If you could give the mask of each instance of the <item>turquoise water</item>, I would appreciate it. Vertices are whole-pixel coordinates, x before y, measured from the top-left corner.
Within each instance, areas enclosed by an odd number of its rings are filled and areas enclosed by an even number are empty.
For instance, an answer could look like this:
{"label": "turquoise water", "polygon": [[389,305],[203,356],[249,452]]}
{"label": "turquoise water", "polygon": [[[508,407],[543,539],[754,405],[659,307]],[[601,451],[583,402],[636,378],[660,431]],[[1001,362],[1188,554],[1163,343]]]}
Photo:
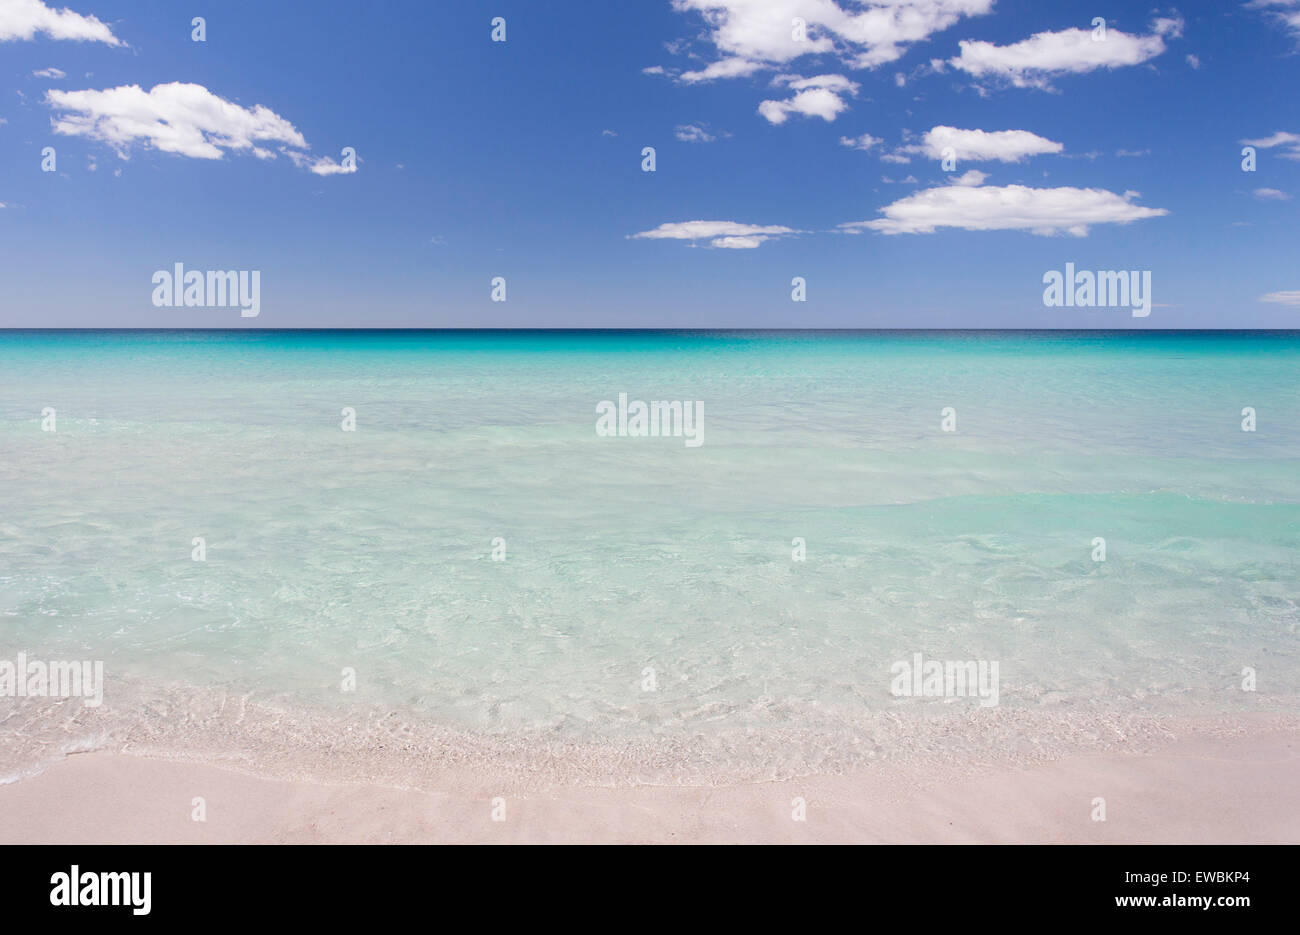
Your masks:
{"label": "turquoise water", "polygon": [[[9,772],[67,750],[110,745],[319,764],[323,748],[345,758],[348,731],[369,754],[421,762],[506,751],[523,770],[539,750],[561,750],[589,776],[678,780],[722,771],[757,776],[823,769],[976,743],[1050,749],[1085,738],[1100,743],[1142,718],[1296,711],[1300,693],[1300,334],[962,333],[0,332],[0,656],[103,659],[109,681],[103,707],[0,698],[0,735]],[[1000,705],[890,695],[890,665],[919,652],[932,659],[999,661]],[[597,437],[595,405],[622,392],[637,400],[703,400],[705,439]],[[1257,432],[1240,430],[1245,406],[1257,410]],[[1240,690],[1245,666],[1257,670],[1257,692]],[[356,409],[356,432],[341,431],[342,408]],[[41,431],[43,408],[56,409],[56,432]],[[941,431],[943,408],[956,409],[956,432]],[[191,560],[194,536],[206,539],[206,562]],[[1106,562],[1092,561],[1094,537],[1106,538]],[[793,538],[806,540],[807,561],[792,561]],[[343,669],[356,670],[356,691],[340,690]],[[492,561],[494,538],[505,539],[506,561]],[[403,752],[373,738],[403,737]]]}

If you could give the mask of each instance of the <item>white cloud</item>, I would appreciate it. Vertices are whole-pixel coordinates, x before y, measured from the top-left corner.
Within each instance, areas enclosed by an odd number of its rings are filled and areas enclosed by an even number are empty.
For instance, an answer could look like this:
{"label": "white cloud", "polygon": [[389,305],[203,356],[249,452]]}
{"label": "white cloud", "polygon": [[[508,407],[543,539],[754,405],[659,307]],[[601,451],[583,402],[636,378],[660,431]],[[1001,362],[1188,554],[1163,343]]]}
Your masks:
{"label": "white cloud", "polygon": [[66,73],[55,67],[50,67],[32,72],[33,77],[53,79],[62,79],[66,77]]}
{"label": "white cloud", "polygon": [[39,0],[3,0],[0,4],[0,41],[31,40],[39,33],[56,40],[68,40],[102,42],[111,46],[122,46],[122,42],[113,35],[109,27],[92,15],[81,15],[65,8],[57,10],[51,9]]}
{"label": "white cloud", "polygon": [[1258,301],[1285,305],[1295,307],[1300,307],[1300,290],[1294,291],[1282,291],[1269,293],[1259,297]]}
{"label": "white cloud", "polygon": [[[299,168],[305,168],[315,174],[322,176],[349,174],[355,173],[358,169],[355,161],[348,164],[343,164],[326,157],[314,157],[307,154],[291,150],[281,147],[281,151]],[[274,158],[274,154],[254,147],[253,153],[260,158]]]}
{"label": "white cloud", "polygon": [[667,239],[692,241],[710,240],[710,246],[731,249],[752,249],[771,239],[801,232],[784,226],[762,226],[729,221],[696,221],[664,223],[651,230],[629,235],[633,239]]}
{"label": "white cloud", "polygon": [[276,155],[264,144],[281,144],[278,149],[297,165],[319,175],[347,174],[356,171],[355,165],[344,166],[326,157],[314,157],[303,151],[310,148],[300,132],[284,118],[260,104],[248,109],[221,98],[200,85],[175,82],[156,86],[147,92],[134,85],[102,90],[47,91],[46,102],[57,111],[51,122],[55,133],[103,141],[126,159],[131,145],[141,145],[192,158],[221,159],[228,152],[247,152],[261,159],[273,159]]}
{"label": "white cloud", "polygon": [[714,141],[718,138],[713,134],[709,133],[704,126],[694,125],[677,125],[674,131],[675,138],[680,141],[706,143]]}
{"label": "white cloud", "polygon": [[[911,44],[919,42],[967,17],[990,13],[995,0],[800,0],[672,0],[675,11],[701,13],[707,29],[706,37],[726,61],[751,63],[786,63],[806,55],[834,54],[850,68],[871,68],[899,59]],[[806,24],[806,37],[799,42],[792,22],[797,18]],[[736,63],[711,77],[726,77],[744,73]]]}
{"label": "white cloud", "polygon": [[875,138],[868,133],[865,133],[855,138],[845,137],[841,137],[839,141],[841,145],[863,151],[869,151],[874,147],[883,141],[879,138]]}
{"label": "white cloud", "polygon": [[933,159],[943,159],[945,150],[951,148],[959,161],[984,161],[1019,162],[1029,156],[1062,152],[1064,148],[1062,144],[1023,130],[986,131],[981,129],[964,130],[946,126],[936,126],[925,134],[920,145],[902,147],[902,151],[922,154]]}
{"label": "white cloud", "polygon": [[1287,29],[1295,35],[1300,38],[1300,0],[1253,0],[1245,5],[1248,9],[1260,9],[1266,11],[1269,19]]}
{"label": "white cloud", "polygon": [[615,131],[611,129],[603,129],[600,134],[604,137],[617,137],[619,134]]}
{"label": "white cloud", "polygon": [[677,76],[678,81],[689,84],[709,81],[721,78],[741,77],[751,75],[770,66],[739,58],[728,58],[710,64],[702,70],[684,72]]}
{"label": "white cloud", "polygon": [[970,187],[979,186],[988,178],[988,174],[980,171],[972,169],[953,179],[951,185]]}
{"label": "white cloud", "polygon": [[1268,137],[1257,139],[1245,139],[1238,141],[1243,145],[1251,146],[1261,149],[1269,149],[1279,146],[1286,147],[1286,151],[1279,154],[1282,158],[1293,160],[1300,160],[1300,134],[1278,131]]}
{"label": "white cloud", "polygon": [[1168,211],[1132,204],[1137,192],[1127,192],[1121,195],[1105,190],[1072,188],[1035,189],[1019,185],[982,187],[982,173],[971,171],[952,184],[916,192],[881,209],[883,217],[870,221],[851,222],[839,225],[840,230],[851,233],[873,230],[887,234],[910,233],[932,233],[941,226],[969,230],[1024,230],[1039,235],[1066,233],[1079,237],[1086,236],[1091,225],[1103,223],[1128,223],[1135,220],[1166,215]]}
{"label": "white cloud", "polygon": [[1115,156],[1123,158],[1129,158],[1140,157],[1150,155],[1151,149],[1135,150],[1130,150],[1122,148],[1116,151]]}
{"label": "white cloud", "polygon": [[1199,57],[1194,54],[1188,54],[1185,59],[1188,65],[1197,71],[1200,68],[1201,64]]}
{"label": "white cloud", "polygon": [[1281,201],[1290,200],[1291,195],[1283,191],[1272,188],[1257,188],[1252,192],[1256,197],[1262,200],[1276,200]]}
{"label": "white cloud", "polygon": [[833,122],[847,107],[841,95],[855,96],[860,86],[841,75],[830,74],[807,78],[790,75],[778,76],[773,83],[787,85],[798,93],[784,100],[764,100],[760,104],[757,111],[772,124],[783,124],[791,114],[820,117],[827,122]]}
{"label": "white cloud", "polygon": [[[871,69],[897,60],[913,45],[965,18],[991,13],[995,0],[670,0],[676,12],[698,15],[703,21],[702,40],[710,44],[715,57],[701,68],[684,71],[659,65],[642,69],[644,73],[667,75],[685,84],[749,76],[809,56],[830,56],[849,69]],[[785,100],[762,100],[757,112],[772,124],[784,124],[792,114],[821,117],[829,123],[847,108],[845,97],[857,94],[825,85],[801,89]],[[688,53],[691,42],[680,40],[665,45],[671,54]],[[896,86],[903,87],[907,78],[901,73],[895,75]]]}
{"label": "white cloud", "polygon": [[1165,18],[1153,21],[1150,35],[1131,35],[1114,28],[1106,30],[1104,39],[1098,41],[1091,30],[1076,28],[1055,32],[1042,32],[1010,45],[1000,46],[984,41],[961,40],[960,55],[946,63],[979,78],[992,78],[1004,80],[1017,87],[1050,88],[1049,79],[1057,75],[1085,73],[1101,68],[1113,68],[1140,64],[1163,53],[1166,48],[1164,37],[1175,38],[1181,36],[1182,20]]}

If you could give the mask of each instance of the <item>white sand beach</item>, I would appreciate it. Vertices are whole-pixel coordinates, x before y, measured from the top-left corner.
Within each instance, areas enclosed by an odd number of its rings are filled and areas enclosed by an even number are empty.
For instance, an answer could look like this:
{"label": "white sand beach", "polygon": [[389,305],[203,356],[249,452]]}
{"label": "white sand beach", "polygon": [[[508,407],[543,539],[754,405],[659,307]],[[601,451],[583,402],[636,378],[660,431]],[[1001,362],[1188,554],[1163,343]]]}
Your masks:
{"label": "white sand beach", "polygon": [[[211,764],[99,752],[71,756],[36,776],[0,787],[0,843],[1076,843],[1121,844],[1300,843],[1300,729],[1269,724],[1228,736],[1188,735],[1152,753],[1075,756],[1014,770],[1005,767],[877,770],[785,781],[713,787],[563,787],[504,797],[504,820],[495,821],[491,778],[478,772],[430,777],[430,793],[388,787],[269,779]],[[806,802],[806,821],[792,818],[796,797]],[[1105,799],[1106,821],[1093,820],[1097,797]],[[195,798],[203,798],[206,821],[194,821]]]}

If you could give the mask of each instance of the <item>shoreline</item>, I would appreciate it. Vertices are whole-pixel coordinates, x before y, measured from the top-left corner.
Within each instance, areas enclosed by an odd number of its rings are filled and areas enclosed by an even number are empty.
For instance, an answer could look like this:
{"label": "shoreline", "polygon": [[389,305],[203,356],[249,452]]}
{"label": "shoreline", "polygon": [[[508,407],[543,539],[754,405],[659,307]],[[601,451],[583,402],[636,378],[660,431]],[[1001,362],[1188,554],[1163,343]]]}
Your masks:
{"label": "shoreline", "polygon": [[[70,755],[38,774],[0,787],[0,842],[7,844],[62,843],[1294,843],[1300,838],[1300,726],[1244,720],[1235,734],[1185,733],[1156,751],[1079,754],[1021,766],[964,764],[950,759],[943,767],[867,768],[843,774],[714,786],[559,786],[504,796],[504,821],[493,821],[495,778],[476,770],[444,770],[429,777],[426,792],[371,783],[341,783],[271,778],[213,763],[100,751]],[[805,800],[806,820],[794,821],[795,798]],[[1105,799],[1106,821],[1094,821],[1097,797]],[[206,821],[194,821],[195,798],[202,798]]]}
{"label": "shoreline", "polygon": [[104,752],[167,761],[208,764],[265,778],[323,784],[354,784],[436,793],[443,776],[489,776],[493,788],[502,795],[530,794],[558,788],[671,786],[722,787],[864,773],[943,777],[952,762],[971,768],[1021,769],[1076,756],[1155,753],[1179,738],[1231,736],[1277,730],[1300,731],[1300,715],[1289,713],[1290,696],[1270,698],[1264,710],[1191,710],[1145,713],[1076,700],[993,706],[950,704],[944,699],[897,699],[853,717],[839,711],[812,725],[790,717],[759,727],[698,720],[691,725],[651,722],[636,733],[620,733],[607,727],[572,733],[547,724],[528,729],[483,730],[446,722],[421,712],[365,702],[349,709],[181,684],[127,679],[112,682],[114,704],[88,707],[64,699],[24,698],[0,724],[0,788],[38,776],[69,758]]}

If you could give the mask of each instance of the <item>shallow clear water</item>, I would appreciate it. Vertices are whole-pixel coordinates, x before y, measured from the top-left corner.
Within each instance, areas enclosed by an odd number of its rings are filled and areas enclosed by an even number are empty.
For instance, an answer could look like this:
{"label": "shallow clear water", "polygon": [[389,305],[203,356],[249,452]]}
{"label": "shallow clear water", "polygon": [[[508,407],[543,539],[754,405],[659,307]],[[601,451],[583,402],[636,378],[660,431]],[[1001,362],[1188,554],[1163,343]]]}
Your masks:
{"label": "shallow clear water", "polygon": [[[662,778],[727,766],[757,774],[843,765],[905,745],[958,743],[970,718],[1004,718],[1010,738],[1034,711],[1063,736],[1088,719],[1296,710],[1300,683],[1300,334],[868,333],[0,333],[0,657],[104,659],[110,687],[99,712],[0,698],[0,731],[11,769],[49,752],[143,736],[178,748],[215,697],[326,719],[278,735],[283,747],[318,745],[333,718],[388,716],[419,735],[631,749]],[[919,652],[932,659],[999,661],[1000,706],[891,696],[891,664]],[[634,399],[704,401],[704,445],[689,449],[680,438],[598,438],[595,405],[622,392]],[[946,724],[934,743],[896,725],[907,716]],[[1258,692],[1239,690],[1244,666],[1257,669]],[[1240,430],[1244,406],[1257,410],[1258,431]],[[57,431],[41,432],[42,408],[57,410]],[[341,431],[342,407],[356,409],[357,431]],[[190,560],[194,536],[206,538],[207,561]],[[941,431],[943,407],[956,409],[957,432]],[[344,667],[356,669],[356,692],[339,690]],[[791,561],[793,538],[806,539],[807,561]],[[1106,562],[1093,562],[1093,538],[1106,538]],[[493,538],[505,539],[506,561],[492,561]]]}

